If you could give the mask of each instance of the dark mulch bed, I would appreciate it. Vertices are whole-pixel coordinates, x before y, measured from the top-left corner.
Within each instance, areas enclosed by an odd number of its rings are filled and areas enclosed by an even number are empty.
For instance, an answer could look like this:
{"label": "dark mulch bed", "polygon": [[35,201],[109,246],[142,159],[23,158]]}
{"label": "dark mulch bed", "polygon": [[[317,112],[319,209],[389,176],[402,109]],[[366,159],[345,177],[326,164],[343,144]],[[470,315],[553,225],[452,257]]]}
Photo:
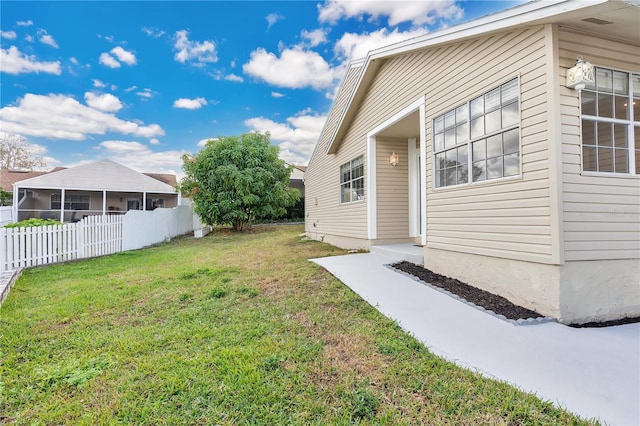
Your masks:
{"label": "dark mulch bed", "polygon": [[[391,267],[409,274],[418,278],[427,283],[448,291],[471,303],[504,316],[512,320],[537,318],[541,318],[544,316],[536,312],[514,304],[505,298],[474,287],[454,279],[438,274],[418,265],[405,261],[391,264]],[[599,322],[592,322],[580,324],[569,324],[569,326],[579,328],[607,327],[612,326],[622,325],[640,322],[640,317],[628,317],[623,319]]]}
{"label": "dark mulch bed", "polygon": [[514,304],[505,298],[474,287],[459,281],[433,272],[425,268],[409,262],[404,261],[390,265],[394,268],[414,276],[429,284],[441,288],[450,292],[469,302],[494,312],[507,318],[512,320],[536,318],[542,318],[544,316],[536,312]]}

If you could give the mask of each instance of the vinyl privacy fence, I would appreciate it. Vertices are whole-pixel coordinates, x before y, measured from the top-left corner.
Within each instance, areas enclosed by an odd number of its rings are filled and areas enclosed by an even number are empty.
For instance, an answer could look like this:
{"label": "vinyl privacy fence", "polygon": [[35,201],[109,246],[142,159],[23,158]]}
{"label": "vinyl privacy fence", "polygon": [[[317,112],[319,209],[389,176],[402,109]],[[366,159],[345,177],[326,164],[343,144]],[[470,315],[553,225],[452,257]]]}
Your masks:
{"label": "vinyl privacy fence", "polygon": [[11,223],[12,219],[12,207],[10,206],[0,206],[0,227],[5,225]]}
{"label": "vinyl privacy fence", "polygon": [[126,250],[132,250],[169,240],[173,237],[191,232],[200,223],[191,206],[180,206],[170,209],[157,209],[153,211],[131,211],[124,215],[88,216],[80,222],[60,225],[19,228],[0,228],[0,273],[21,268],[67,261],[77,259],[107,255]]}

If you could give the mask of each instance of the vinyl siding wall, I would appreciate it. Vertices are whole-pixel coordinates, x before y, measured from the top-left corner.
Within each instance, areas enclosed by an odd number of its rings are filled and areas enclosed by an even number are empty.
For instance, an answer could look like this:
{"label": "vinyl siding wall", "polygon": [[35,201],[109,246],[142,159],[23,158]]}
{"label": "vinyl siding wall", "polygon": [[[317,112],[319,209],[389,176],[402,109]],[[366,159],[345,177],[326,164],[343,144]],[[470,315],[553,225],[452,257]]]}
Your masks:
{"label": "vinyl siding wall", "polygon": [[[541,26],[491,36],[443,47],[425,54],[424,61],[419,65],[425,74],[440,77],[431,79],[426,87],[427,159],[427,247],[481,255],[552,264],[553,239],[551,229],[551,212],[547,116],[546,53],[545,28]],[[435,117],[514,78],[520,77],[521,148],[521,176],[444,188],[434,189],[432,146],[432,121]]]}
{"label": "vinyl siding wall", "polygon": [[[310,237],[320,239],[328,235],[363,239],[367,239],[366,192],[366,175],[367,171],[366,152],[366,140],[347,145],[336,154],[325,154],[326,149],[331,140],[351,94],[360,74],[361,67],[352,67],[347,73],[343,81],[329,116],[321,134],[305,176],[305,230]],[[340,204],[340,166],[345,163],[359,156],[364,155],[365,191],[365,201]]]}
{"label": "vinyl siding wall", "polygon": [[565,261],[617,259],[640,259],[640,176],[582,174],[580,103],[578,92],[564,87],[565,71],[574,65],[579,54],[594,65],[640,73],[640,46],[578,33],[565,29],[560,29],[559,34],[561,87],[562,161]]}
{"label": "vinyl siding wall", "polygon": [[[377,240],[392,239],[407,239],[409,235],[408,173],[408,149],[407,140],[399,139],[378,139],[376,140],[377,162],[377,177],[376,181],[377,193]],[[399,156],[400,162],[396,167],[390,166],[389,157],[393,151]]]}
{"label": "vinyl siding wall", "polygon": [[[307,191],[313,186],[318,186],[307,199],[308,212],[317,217],[307,216],[307,230],[367,239],[366,204],[339,205],[339,165],[359,155],[365,155],[365,176],[367,133],[422,96],[426,96],[427,196],[427,247],[536,262],[551,263],[552,249],[548,161],[547,102],[545,32],[543,25],[491,35],[385,59],[371,83],[338,148],[336,156],[315,152],[307,178]],[[432,122],[433,118],[514,78],[520,78],[522,176],[501,180],[434,190],[432,164]],[[391,230],[378,223],[379,238]],[[378,193],[378,208],[384,208],[384,202]],[[385,213],[377,217],[386,223]],[[320,222],[313,228],[314,220]]]}

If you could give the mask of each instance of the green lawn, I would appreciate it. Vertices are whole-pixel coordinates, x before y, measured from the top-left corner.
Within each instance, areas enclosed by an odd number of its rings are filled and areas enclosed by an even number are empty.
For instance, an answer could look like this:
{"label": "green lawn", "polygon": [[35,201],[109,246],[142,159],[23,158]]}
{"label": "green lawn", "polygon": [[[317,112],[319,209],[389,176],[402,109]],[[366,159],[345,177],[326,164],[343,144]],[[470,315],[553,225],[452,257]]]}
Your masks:
{"label": "green lawn", "polygon": [[302,241],[298,236],[304,229],[299,225],[259,227],[244,235],[221,229],[199,240],[184,237],[156,247],[104,257],[24,271],[1,308],[0,424],[137,424],[160,425],[197,424],[243,425],[412,424],[510,424],[589,424],[506,384],[484,378],[435,356],[328,273],[306,259],[345,253],[324,243]]}

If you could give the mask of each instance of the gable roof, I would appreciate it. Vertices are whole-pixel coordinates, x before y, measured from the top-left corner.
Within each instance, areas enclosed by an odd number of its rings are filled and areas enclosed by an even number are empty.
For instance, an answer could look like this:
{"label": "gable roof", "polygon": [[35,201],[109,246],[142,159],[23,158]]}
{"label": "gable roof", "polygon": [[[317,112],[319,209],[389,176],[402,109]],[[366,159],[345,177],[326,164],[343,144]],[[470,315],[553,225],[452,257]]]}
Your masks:
{"label": "gable roof", "polygon": [[79,190],[104,191],[135,192],[177,193],[173,186],[122,165],[111,160],[105,159],[71,168],[49,173],[19,181],[15,186],[23,188],[57,189],[61,188]]}
{"label": "gable roof", "polygon": [[346,73],[349,74],[355,67],[358,71],[357,81],[343,80],[341,89],[349,92],[348,99],[345,104],[339,103],[337,97],[330,113],[339,115],[337,123],[331,126],[326,125],[321,134],[318,145],[325,141],[327,147],[320,151],[331,154],[337,152],[337,148],[375,76],[384,59],[446,44],[529,25],[539,25],[553,23],[589,32],[602,32],[601,26],[587,20],[594,17],[615,23],[606,27],[606,33],[616,38],[640,42],[640,32],[638,26],[640,15],[640,8],[637,3],[621,0],[546,0],[544,1],[532,1],[509,9],[472,20],[468,22],[370,51],[366,58],[354,61]]}

